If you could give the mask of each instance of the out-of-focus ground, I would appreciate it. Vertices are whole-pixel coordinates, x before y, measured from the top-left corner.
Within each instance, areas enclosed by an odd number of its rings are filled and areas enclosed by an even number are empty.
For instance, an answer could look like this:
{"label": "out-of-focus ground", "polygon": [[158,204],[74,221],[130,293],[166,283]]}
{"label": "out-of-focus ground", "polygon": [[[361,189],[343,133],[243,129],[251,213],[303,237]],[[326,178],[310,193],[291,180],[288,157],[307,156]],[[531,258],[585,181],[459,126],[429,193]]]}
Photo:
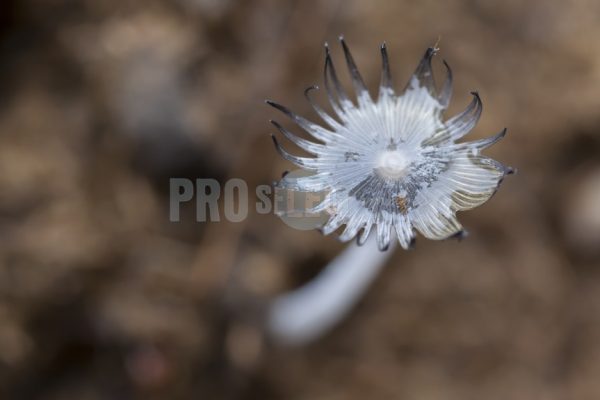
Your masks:
{"label": "out-of-focus ground", "polygon": [[[2,0],[0,10],[0,399],[401,399],[600,399],[600,3],[593,1],[464,1],[436,2],[223,0],[124,1]],[[442,73],[441,58],[447,59],[455,73],[455,92],[449,116],[467,106],[470,90],[478,89],[484,102],[484,115],[471,137],[484,137],[508,126],[508,136],[486,153],[518,170],[488,203],[459,217],[471,235],[462,243],[418,241],[414,252],[398,251],[352,315],[325,338],[303,349],[286,350],[263,343],[253,314],[268,297],[305,283],[343,247],[335,238],[289,228],[274,216],[254,213],[242,223],[196,223],[193,204],[182,209],[182,223],[168,222],[168,178],[244,178],[250,186],[271,183],[292,166],[277,156],[271,144],[269,118],[285,119],[262,103],[265,98],[275,99],[315,119],[301,92],[307,85],[322,83],[323,41],[330,41],[338,67],[342,67],[337,35],[344,34],[369,85],[374,90],[379,79],[379,43],[387,41],[397,88],[403,86],[425,49],[442,36],[435,70]]]}

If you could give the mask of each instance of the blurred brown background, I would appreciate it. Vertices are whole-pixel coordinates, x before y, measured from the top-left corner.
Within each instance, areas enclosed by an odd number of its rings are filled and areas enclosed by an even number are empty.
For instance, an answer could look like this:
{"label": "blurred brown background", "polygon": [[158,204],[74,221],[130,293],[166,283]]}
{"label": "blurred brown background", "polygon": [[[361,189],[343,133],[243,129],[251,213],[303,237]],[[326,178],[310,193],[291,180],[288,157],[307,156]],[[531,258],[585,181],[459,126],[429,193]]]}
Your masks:
{"label": "blurred brown background", "polygon": [[[600,5],[599,1],[428,1],[122,0],[1,0],[0,20],[0,398],[5,399],[527,399],[600,399]],[[484,115],[470,138],[488,136],[506,126],[510,134],[487,154],[519,170],[485,206],[459,216],[471,235],[462,243],[418,241],[414,252],[398,251],[353,314],[329,335],[305,349],[285,350],[265,344],[256,328],[254,311],[269,297],[306,282],[344,247],[333,238],[291,229],[274,216],[252,214],[244,223],[195,223],[193,205],[183,209],[182,223],[168,222],[168,177],[246,178],[250,187],[275,181],[290,164],[280,159],[271,146],[269,118],[285,119],[262,103],[265,98],[275,99],[316,120],[301,94],[305,86],[322,83],[323,41],[329,41],[342,68],[337,36],[344,33],[366,80],[374,90],[379,79],[379,43],[387,41],[397,88],[403,86],[425,49],[441,36],[437,72],[444,57],[455,72],[455,92],[449,115],[462,110],[470,99],[469,90],[478,89],[484,102]]]}

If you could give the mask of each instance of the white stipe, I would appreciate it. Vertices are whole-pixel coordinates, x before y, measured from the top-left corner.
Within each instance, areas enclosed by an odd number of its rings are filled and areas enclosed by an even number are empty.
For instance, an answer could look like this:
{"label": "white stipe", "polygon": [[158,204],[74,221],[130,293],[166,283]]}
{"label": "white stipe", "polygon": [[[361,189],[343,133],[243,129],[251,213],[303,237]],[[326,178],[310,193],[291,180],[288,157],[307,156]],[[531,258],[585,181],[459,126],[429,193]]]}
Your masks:
{"label": "white stipe", "polygon": [[359,300],[375,278],[393,251],[396,241],[391,242],[390,248],[386,251],[379,251],[376,239],[376,235],[372,234],[365,244],[361,246],[353,243],[326,266],[324,270],[309,283],[291,292],[281,295],[275,299],[269,309],[267,319],[267,328],[269,335],[279,343],[284,345],[295,346],[306,344],[320,337],[340,322]]}

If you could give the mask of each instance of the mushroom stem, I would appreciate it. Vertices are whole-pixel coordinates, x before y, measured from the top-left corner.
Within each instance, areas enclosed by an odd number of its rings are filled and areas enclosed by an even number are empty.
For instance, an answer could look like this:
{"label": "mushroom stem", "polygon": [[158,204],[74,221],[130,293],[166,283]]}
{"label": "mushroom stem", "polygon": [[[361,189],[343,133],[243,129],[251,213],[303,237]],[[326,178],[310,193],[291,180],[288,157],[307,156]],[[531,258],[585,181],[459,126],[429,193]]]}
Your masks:
{"label": "mushroom stem", "polygon": [[341,321],[358,301],[382,268],[386,261],[392,253],[393,248],[383,251],[379,251],[376,240],[375,235],[371,236],[362,246],[353,243],[327,265],[320,274],[304,286],[275,298],[269,308],[266,321],[268,334],[279,344],[291,346],[298,346],[306,344],[320,337]]}

